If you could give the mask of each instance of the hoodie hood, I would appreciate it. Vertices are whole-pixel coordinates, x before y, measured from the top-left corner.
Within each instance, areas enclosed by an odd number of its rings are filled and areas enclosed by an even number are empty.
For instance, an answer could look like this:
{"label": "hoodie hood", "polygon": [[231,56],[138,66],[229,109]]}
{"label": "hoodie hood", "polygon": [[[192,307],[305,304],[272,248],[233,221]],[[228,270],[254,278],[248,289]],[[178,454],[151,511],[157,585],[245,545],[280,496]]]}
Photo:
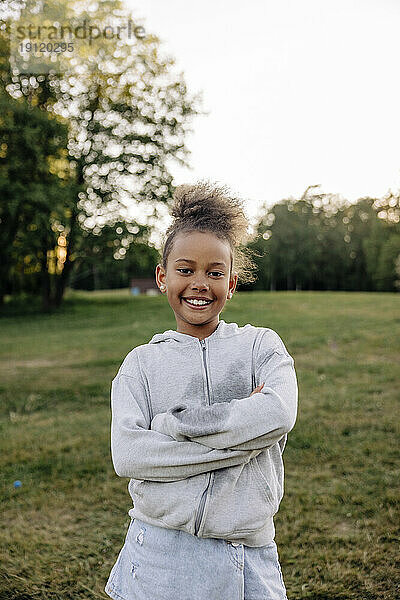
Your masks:
{"label": "hoodie hood", "polygon": [[[156,334],[152,337],[149,343],[152,344],[156,344],[162,342],[166,342],[175,341],[180,343],[189,344],[199,343],[199,338],[173,330],[168,330],[164,332]],[[214,338],[226,337],[233,334],[238,328],[236,323],[227,323],[223,320],[220,320],[214,332],[205,338],[207,340]]]}

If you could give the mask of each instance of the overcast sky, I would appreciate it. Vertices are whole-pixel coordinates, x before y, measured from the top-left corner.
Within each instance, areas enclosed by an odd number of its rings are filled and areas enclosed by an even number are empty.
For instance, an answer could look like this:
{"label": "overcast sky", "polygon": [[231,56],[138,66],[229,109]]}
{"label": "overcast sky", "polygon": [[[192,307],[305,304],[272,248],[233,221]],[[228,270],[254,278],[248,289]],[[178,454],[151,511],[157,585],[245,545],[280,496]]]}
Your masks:
{"label": "overcast sky", "polygon": [[190,160],[193,171],[176,166],[172,171],[175,185],[203,178],[210,178],[228,185],[246,201],[249,216],[253,218],[262,202],[274,203],[287,196],[299,197],[308,185],[321,184],[323,192],[339,193],[353,202],[364,195],[379,196],[400,187],[400,120],[399,115],[400,97],[399,59],[400,0],[277,0],[203,0],[199,2],[184,0],[124,0],[136,16],[144,19],[145,28],[160,37],[164,52],[175,57],[178,69],[183,71],[191,93],[203,91],[203,107],[211,114],[195,118],[193,123],[194,133],[187,141],[192,154]]}

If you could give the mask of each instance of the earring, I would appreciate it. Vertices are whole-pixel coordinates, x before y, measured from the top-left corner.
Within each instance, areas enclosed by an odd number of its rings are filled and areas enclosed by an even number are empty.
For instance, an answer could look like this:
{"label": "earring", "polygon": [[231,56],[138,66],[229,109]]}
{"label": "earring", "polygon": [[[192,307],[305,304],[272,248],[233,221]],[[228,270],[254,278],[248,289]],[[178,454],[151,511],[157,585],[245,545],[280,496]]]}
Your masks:
{"label": "earring", "polygon": [[232,298],[232,294],[230,291],[228,294],[228,299],[231,299]]}
{"label": "earring", "polygon": [[161,292],[163,293],[165,291],[166,287],[165,285],[161,285],[160,288]]}

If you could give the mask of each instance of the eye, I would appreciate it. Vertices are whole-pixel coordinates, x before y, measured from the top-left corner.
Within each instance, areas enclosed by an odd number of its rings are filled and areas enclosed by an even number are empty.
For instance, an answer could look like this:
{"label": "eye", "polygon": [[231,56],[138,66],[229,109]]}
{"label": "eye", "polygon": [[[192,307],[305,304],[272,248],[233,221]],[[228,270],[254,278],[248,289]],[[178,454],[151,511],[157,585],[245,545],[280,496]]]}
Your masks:
{"label": "eye", "polygon": [[[210,274],[218,277],[222,277],[224,275],[223,273],[214,271],[215,272],[210,272]],[[180,272],[187,271],[192,271],[191,269],[187,268],[179,268],[176,270]],[[186,274],[188,273],[184,273],[182,274]]]}
{"label": "eye", "polygon": [[177,271],[189,271],[192,269],[184,268],[178,268]]}

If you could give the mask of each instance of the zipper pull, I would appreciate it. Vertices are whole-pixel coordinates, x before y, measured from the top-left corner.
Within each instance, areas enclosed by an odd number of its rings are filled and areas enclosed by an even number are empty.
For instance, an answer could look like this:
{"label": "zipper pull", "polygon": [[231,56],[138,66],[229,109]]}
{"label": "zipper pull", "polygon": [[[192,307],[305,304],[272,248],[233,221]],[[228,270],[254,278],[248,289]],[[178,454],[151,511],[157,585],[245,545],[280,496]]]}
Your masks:
{"label": "zipper pull", "polygon": [[199,340],[203,350],[206,350],[206,345],[205,340]]}

